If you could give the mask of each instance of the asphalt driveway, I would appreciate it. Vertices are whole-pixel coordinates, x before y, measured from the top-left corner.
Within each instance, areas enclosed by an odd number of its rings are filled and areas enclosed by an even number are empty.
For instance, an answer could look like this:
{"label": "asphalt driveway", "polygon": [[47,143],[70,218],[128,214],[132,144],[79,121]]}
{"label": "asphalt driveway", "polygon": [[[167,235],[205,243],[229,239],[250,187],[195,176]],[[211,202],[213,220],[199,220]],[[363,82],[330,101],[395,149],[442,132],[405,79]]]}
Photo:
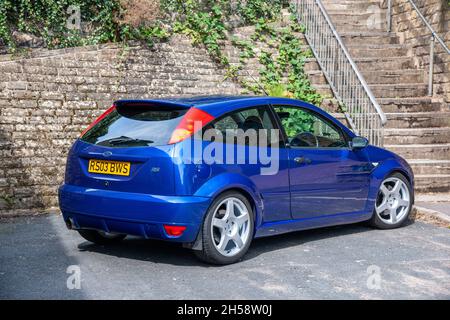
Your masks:
{"label": "asphalt driveway", "polygon": [[[313,299],[339,299],[368,298],[404,299],[415,298],[450,299],[450,230],[417,222],[400,229],[387,231],[374,230],[361,225],[354,225],[299,232],[254,241],[244,261],[234,265],[218,267],[206,265],[196,260],[190,251],[171,244],[128,237],[123,243],[109,247],[95,245],[85,241],[75,232],[66,230],[61,217],[56,215],[29,218],[19,218],[0,223],[0,298],[101,299]],[[67,278],[73,274],[66,273],[68,266],[73,266],[80,271],[81,289],[67,289]]]}

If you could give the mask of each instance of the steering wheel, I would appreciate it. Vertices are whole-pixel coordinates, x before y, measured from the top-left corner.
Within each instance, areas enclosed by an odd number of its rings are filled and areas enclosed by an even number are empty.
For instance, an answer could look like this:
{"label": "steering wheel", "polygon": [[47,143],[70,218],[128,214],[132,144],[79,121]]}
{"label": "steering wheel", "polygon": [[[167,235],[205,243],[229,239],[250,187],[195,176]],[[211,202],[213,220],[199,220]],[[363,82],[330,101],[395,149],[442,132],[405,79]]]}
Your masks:
{"label": "steering wheel", "polygon": [[297,135],[292,139],[291,144],[295,146],[306,146],[304,145],[311,147],[319,147],[319,142],[316,136],[313,134],[309,132],[302,132]]}

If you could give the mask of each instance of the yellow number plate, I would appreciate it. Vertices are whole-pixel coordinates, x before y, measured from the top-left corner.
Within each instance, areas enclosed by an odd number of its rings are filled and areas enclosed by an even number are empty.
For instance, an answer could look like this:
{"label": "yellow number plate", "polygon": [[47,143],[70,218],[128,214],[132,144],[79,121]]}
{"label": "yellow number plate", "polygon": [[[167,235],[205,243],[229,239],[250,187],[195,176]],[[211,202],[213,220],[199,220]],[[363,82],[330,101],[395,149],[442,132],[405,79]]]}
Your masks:
{"label": "yellow number plate", "polygon": [[88,171],[92,173],[107,174],[113,175],[128,176],[130,175],[130,171],[131,163],[129,162],[107,161],[102,160],[90,159],[89,162]]}

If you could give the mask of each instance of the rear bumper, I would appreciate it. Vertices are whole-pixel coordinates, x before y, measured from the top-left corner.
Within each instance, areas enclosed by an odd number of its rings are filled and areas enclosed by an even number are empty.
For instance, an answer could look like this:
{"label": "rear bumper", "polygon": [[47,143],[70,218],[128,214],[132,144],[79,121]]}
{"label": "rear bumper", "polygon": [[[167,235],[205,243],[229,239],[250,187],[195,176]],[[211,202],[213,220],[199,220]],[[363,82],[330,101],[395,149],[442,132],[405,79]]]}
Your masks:
{"label": "rear bumper", "polygon": [[[79,229],[95,229],[110,232],[129,234],[149,238],[182,242],[193,242],[196,238],[206,212],[212,199],[206,197],[186,196],[163,196],[121,192],[88,188],[64,184],[59,189],[59,204],[65,221],[71,220],[74,228]],[[168,236],[164,230],[163,226],[169,224],[186,226],[185,232],[179,237]]]}

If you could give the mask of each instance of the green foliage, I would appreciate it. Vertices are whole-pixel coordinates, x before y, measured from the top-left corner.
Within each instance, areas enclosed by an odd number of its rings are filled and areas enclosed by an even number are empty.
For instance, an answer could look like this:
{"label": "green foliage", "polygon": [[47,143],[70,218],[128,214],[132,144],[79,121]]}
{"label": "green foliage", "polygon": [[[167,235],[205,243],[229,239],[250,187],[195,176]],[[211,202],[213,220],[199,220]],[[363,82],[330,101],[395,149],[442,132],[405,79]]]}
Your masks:
{"label": "green foliage", "polygon": [[218,1],[206,0],[202,2],[194,0],[171,0],[170,5],[166,3],[166,8],[171,8],[176,10],[180,14],[179,18],[174,25],[173,31],[177,33],[182,33],[190,36],[194,44],[203,44],[214,59],[228,66],[228,60],[222,53],[219,42],[225,39],[225,17],[223,8],[225,1]]}
{"label": "green foliage", "polygon": [[268,95],[274,97],[286,97],[287,88],[285,84],[279,83],[275,83],[277,84],[267,85],[266,86],[266,90]]}
{"label": "green foliage", "polygon": [[[156,41],[163,41],[169,38],[173,32],[188,35],[195,44],[203,45],[212,57],[226,69],[226,77],[239,82],[247,91],[260,94],[268,91],[271,95],[292,97],[316,104],[321,104],[322,98],[311,85],[304,69],[306,59],[312,56],[311,50],[305,50],[295,33],[304,32],[305,28],[297,22],[295,16],[291,15],[289,26],[278,31],[271,24],[280,18],[281,9],[286,0],[255,0],[239,1],[234,8],[230,0],[161,0],[160,3],[166,17],[170,17],[165,25],[162,21],[136,26],[119,22],[122,10],[119,0],[0,0],[0,39],[13,51],[17,49],[12,34],[15,30],[33,34],[43,39],[47,47],[55,48],[112,42],[125,42],[129,40],[141,40],[151,46]],[[221,41],[225,40],[228,26],[227,16],[237,15],[244,23],[254,25],[256,30],[249,41],[232,39],[232,44],[240,50],[239,65],[231,65],[222,48]],[[262,66],[259,72],[259,82],[240,80],[239,72],[248,60],[257,57]],[[71,4],[80,7],[83,30],[67,30],[66,21],[69,15],[66,11]],[[270,48],[256,56],[255,50],[256,42],[263,42]],[[287,83],[282,83],[282,79],[287,76]]]}
{"label": "green foliage", "polygon": [[255,57],[254,46],[251,42],[234,38],[232,38],[231,41],[233,45],[241,50],[240,56],[240,60],[243,64],[244,63],[246,59],[252,58]]}
{"label": "green foliage", "polygon": [[10,209],[14,207],[15,201],[14,197],[6,194],[1,194],[0,197],[0,199],[4,201],[7,209]]}
{"label": "green foliage", "polygon": [[291,138],[300,132],[314,132],[313,128],[315,120],[313,116],[306,112],[302,110],[298,109],[282,109],[279,111],[289,112],[289,117],[282,119],[282,123],[287,135]]}
{"label": "green foliage", "polygon": [[[310,82],[304,69],[306,59],[312,57],[311,50],[302,48],[302,43],[294,33],[305,31],[302,26],[297,23],[296,19],[291,18],[289,27],[276,31],[266,22],[258,20],[255,29],[255,33],[252,38],[269,43],[275,39],[279,42],[277,47],[278,53],[278,58],[274,59],[272,54],[266,51],[262,51],[258,58],[263,67],[259,70],[261,83],[264,88],[270,95],[290,97],[303,100],[310,103],[318,105],[322,102],[323,97],[315,91]],[[247,84],[246,89],[252,92],[259,94],[264,93],[259,86],[248,86]],[[287,74],[288,84],[281,84],[282,77]]]}
{"label": "green foliage", "polygon": [[256,21],[255,26],[255,32],[252,36],[252,40],[256,41],[260,41],[267,42],[270,40],[275,40],[277,35],[276,31],[267,21],[262,18],[261,18]]}
{"label": "green foliage", "polygon": [[[171,34],[158,23],[147,25],[133,26],[118,22],[123,9],[119,0],[0,0],[0,40],[13,52],[18,48],[12,35],[14,31],[29,33],[42,38],[47,48],[60,48],[112,42],[123,42],[129,40],[142,40],[151,45],[156,41],[167,39]],[[80,7],[82,30],[67,29],[67,20],[72,13],[67,11],[70,5]]]}
{"label": "green foliage", "polygon": [[146,42],[149,47],[153,46],[156,40],[160,41],[164,41],[169,39],[171,35],[170,32],[158,24],[150,26],[140,26],[136,28],[127,25],[120,29],[120,38],[122,41],[133,40],[141,40]]}
{"label": "green foliage", "polygon": [[262,51],[259,57],[259,61],[263,67],[259,70],[260,76],[261,81],[267,86],[272,86],[280,83],[281,79],[281,71],[279,67],[273,57],[271,53],[264,51]]}
{"label": "green foliage", "polygon": [[[115,22],[115,18],[121,8],[117,0],[29,0],[0,0],[0,38],[5,45],[12,51],[17,47],[12,36],[14,30],[29,33],[41,37],[48,48],[56,48],[105,42],[110,41],[119,41],[118,37],[119,25]],[[67,18],[71,15],[65,11],[70,5],[79,6],[81,14],[81,21],[90,28],[89,33],[85,35],[79,30],[69,30],[66,25]]]}
{"label": "green foliage", "polygon": [[279,0],[249,0],[245,1],[239,1],[237,5],[237,10],[239,14],[246,24],[256,24],[259,20],[266,21],[274,21],[279,16],[282,6],[283,1]]}
{"label": "green foliage", "polygon": [[8,23],[7,11],[10,9],[12,5],[10,1],[6,0],[2,0],[2,2],[0,6],[0,40],[1,40],[6,44],[11,44],[13,43],[11,34],[10,29]]}

